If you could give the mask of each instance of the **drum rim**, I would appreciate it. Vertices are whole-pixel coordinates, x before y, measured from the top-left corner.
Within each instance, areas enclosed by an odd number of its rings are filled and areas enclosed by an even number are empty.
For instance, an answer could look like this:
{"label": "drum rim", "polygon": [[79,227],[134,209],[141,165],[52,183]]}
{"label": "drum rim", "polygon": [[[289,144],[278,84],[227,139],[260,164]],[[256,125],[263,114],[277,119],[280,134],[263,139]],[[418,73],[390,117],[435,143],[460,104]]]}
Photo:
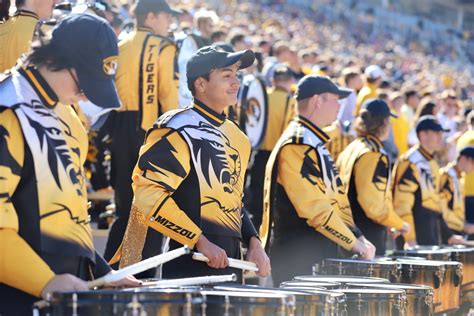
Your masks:
{"label": "drum rim", "polygon": [[333,280],[335,281],[332,282],[341,283],[348,283],[343,280],[342,279],[347,278],[350,279],[359,279],[369,281],[373,281],[368,283],[389,283],[391,282],[387,279],[375,277],[354,276],[342,275],[307,275],[305,276],[295,276],[294,279],[296,281],[303,281],[307,279],[295,279],[298,278],[316,278],[337,279],[341,279],[340,281]]}
{"label": "drum rim", "polygon": [[378,265],[376,264],[391,266],[397,265],[395,260],[391,261],[385,261],[379,260],[381,261],[373,260],[368,260],[348,259],[340,259],[330,258],[328,259],[324,259],[323,261],[323,265],[327,262],[331,262],[338,263],[336,262],[352,263],[359,264],[357,263],[373,264]]}

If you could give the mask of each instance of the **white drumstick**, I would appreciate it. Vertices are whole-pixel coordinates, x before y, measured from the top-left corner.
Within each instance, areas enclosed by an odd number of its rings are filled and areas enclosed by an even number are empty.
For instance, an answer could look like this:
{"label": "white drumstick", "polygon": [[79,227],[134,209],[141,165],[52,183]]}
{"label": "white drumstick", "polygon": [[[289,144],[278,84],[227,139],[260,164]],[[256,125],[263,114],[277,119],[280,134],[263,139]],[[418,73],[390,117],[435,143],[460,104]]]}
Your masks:
{"label": "white drumstick", "polygon": [[[92,289],[96,287],[100,287],[106,284],[115,282],[120,280],[124,278],[129,275],[134,275],[155,267],[177,258],[183,255],[190,253],[190,249],[186,246],[179,248],[160,255],[155,256],[134,264],[124,268],[117,271],[112,272],[98,279],[91,281],[87,282],[88,289]],[[48,302],[46,300],[42,300],[35,303],[34,306],[35,309],[42,309],[48,306]]]}
{"label": "white drumstick", "polygon": [[157,281],[145,283],[142,284],[143,287],[175,287],[197,285],[214,284],[218,283],[229,282],[234,282],[237,280],[237,276],[234,273],[229,275],[206,276],[200,277],[196,277],[176,279],[164,280]]}
{"label": "white drumstick", "polygon": [[152,257],[119,270],[110,273],[101,278],[88,282],[88,287],[90,288],[99,287],[109,283],[113,283],[122,279],[129,275],[134,275],[155,267],[177,258],[183,255],[190,253],[190,249],[186,246]]}
{"label": "white drumstick", "polygon": [[[247,261],[229,258],[229,267],[236,268],[238,269],[251,271],[258,272],[259,270],[255,263]],[[205,262],[209,262],[209,259],[201,253],[195,252],[193,252],[193,259],[199,261]]]}

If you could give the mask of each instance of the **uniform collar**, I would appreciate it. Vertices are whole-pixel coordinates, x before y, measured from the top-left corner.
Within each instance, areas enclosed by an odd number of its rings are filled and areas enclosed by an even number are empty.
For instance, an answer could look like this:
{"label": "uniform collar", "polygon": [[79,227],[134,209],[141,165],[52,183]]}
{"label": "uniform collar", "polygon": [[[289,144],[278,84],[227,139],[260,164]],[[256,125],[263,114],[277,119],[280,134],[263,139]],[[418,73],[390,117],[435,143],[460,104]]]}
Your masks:
{"label": "uniform collar", "polygon": [[196,99],[194,99],[194,103],[192,107],[193,109],[203,116],[214,125],[220,126],[221,125],[225,122],[226,118],[225,114],[223,113],[220,114],[215,111],[207,106],[202,102]]}
{"label": "uniform collar", "polygon": [[429,161],[433,160],[433,155],[429,154],[425,149],[421,147],[421,144],[418,148],[418,150],[424,158],[428,160]]}
{"label": "uniform collar", "polygon": [[23,16],[35,18],[37,20],[39,20],[39,16],[35,13],[31,11],[25,10],[17,10],[14,15],[15,16]]}
{"label": "uniform collar", "polygon": [[147,32],[155,34],[154,33],[154,32],[151,28],[144,26],[139,26],[138,28],[137,26],[137,31],[143,32]]}
{"label": "uniform collar", "polygon": [[371,141],[375,143],[379,149],[383,147],[383,144],[382,143],[376,136],[372,135],[367,135],[366,138]]}
{"label": "uniform collar", "polygon": [[320,139],[325,143],[327,143],[329,141],[330,137],[318,127],[315,125],[310,121],[304,117],[300,115],[297,115],[295,118],[296,121],[301,123],[303,125],[309,129]]}
{"label": "uniform collar", "polygon": [[33,88],[41,100],[44,105],[50,108],[54,108],[59,100],[56,94],[50,86],[39,72],[35,67],[31,67],[19,66],[19,72],[29,83]]}

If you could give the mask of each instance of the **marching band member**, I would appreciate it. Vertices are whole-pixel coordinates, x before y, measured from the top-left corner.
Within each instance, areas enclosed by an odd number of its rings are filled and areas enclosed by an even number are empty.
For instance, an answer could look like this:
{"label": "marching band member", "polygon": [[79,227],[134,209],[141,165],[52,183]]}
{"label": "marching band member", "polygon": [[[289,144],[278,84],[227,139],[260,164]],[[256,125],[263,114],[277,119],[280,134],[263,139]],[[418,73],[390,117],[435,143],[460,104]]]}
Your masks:
{"label": "marching band member", "polygon": [[34,0],[16,0],[15,5],[17,9],[13,16],[9,16],[9,12],[11,0],[3,0],[0,4],[0,23],[0,35],[0,73],[14,66],[18,58],[24,53],[28,52],[33,39],[36,27],[39,20],[50,19],[52,15],[54,7],[58,0],[44,0],[40,1]]}
{"label": "marching band member", "polygon": [[[110,260],[118,248],[123,238],[131,208],[133,195],[131,178],[146,131],[161,114],[178,107],[178,72],[175,62],[176,46],[167,36],[172,16],[180,13],[168,5],[165,0],[140,0],[135,4],[136,29],[122,40],[119,44],[119,64],[117,72],[116,83],[122,106],[112,117],[111,136],[113,140],[111,148],[111,184],[115,191],[116,220],[111,227],[104,256],[106,260]],[[162,238],[156,235],[154,240]],[[152,252],[149,256],[157,254]]]}
{"label": "marching band member", "polygon": [[337,256],[337,245],[355,253],[366,259],[373,258],[375,250],[373,245],[364,238],[353,222],[346,193],[330,155],[325,146],[328,138],[321,128],[335,121],[339,108],[338,99],[346,97],[351,91],[339,88],[326,77],[308,75],[299,81],[296,95],[298,114],[293,120],[278,141],[272,152],[266,167],[264,193],[264,210],[260,235],[269,252],[272,262],[272,275],[274,284],[287,280],[298,274],[309,274],[313,264],[325,258]]}
{"label": "marching band member", "polygon": [[[401,156],[394,168],[394,179],[393,196],[394,208],[398,215],[413,228],[402,236],[405,246],[426,245],[439,245],[441,241],[439,231],[443,231],[449,244],[463,243],[462,236],[456,235],[449,229],[441,214],[439,188],[439,166],[433,158],[433,154],[442,147],[443,142],[442,133],[446,131],[439,123],[434,116],[426,115],[420,118],[416,125],[416,134],[420,143]],[[401,240],[399,237],[397,247],[402,248]]]}
{"label": "marching band member", "polygon": [[[41,296],[45,297],[49,292],[87,290],[87,284],[83,281],[103,276],[111,271],[104,259],[94,251],[87,207],[87,196],[83,166],[87,152],[87,134],[74,109],[65,105],[88,99],[102,108],[120,105],[113,81],[118,50],[115,35],[105,20],[84,14],[68,16],[53,31],[51,40],[44,40],[34,45],[32,50],[24,61],[10,72],[4,74],[0,81],[0,200],[0,291],[1,298],[0,315],[22,315],[30,313],[33,302]],[[130,278],[118,283],[124,285],[139,285],[138,281]]]}
{"label": "marching band member", "polygon": [[252,220],[256,228],[261,224],[263,201],[263,182],[265,174],[265,167],[271,152],[289,122],[294,115],[294,99],[292,95],[291,87],[294,83],[294,78],[288,66],[282,64],[276,68],[273,74],[273,84],[271,88],[267,89],[268,103],[267,125],[264,134],[264,138],[260,147],[254,158],[254,162],[250,171],[250,182],[248,190],[250,191],[250,202],[247,208],[253,216]]}
{"label": "marching band member", "polygon": [[383,147],[382,142],[388,137],[390,130],[390,116],[396,117],[390,110],[387,104],[382,99],[373,99],[365,102],[356,119],[354,128],[358,136],[340,155],[337,161],[337,166],[340,172],[342,181],[347,189],[354,222],[368,240],[376,246],[376,255],[385,255],[386,247],[387,228],[394,228],[403,233],[408,233],[409,225],[400,218],[393,210],[391,187],[390,167],[389,158]]}
{"label": "marching band member", "polygon": [[[446,166],[440,169],[440,178],[439,193],[441,197],[443,209],[443,216],[449,228],[457,234],[462,235],[466,230],[464,194],[461,181],[462,173],[468,174],[474,170],[474,146],[469,146],[462,149],[458,154],[457,159]],[[442,235],[443,245],[448,243],[446,236]]]}
{"label": "marching band member", "polygon": [[236,71],[249,67],[254,61],[254,54],[251,50],[229,53],[215,46],[206,46],[197,51],[187,64],[188,86],[194,97],[194,103],[186,108],[169,112],[161,117],[147,133],[145,143],[140,150],[140,157],[133,173],[134,202],[121,250],[114,257],[114,261],[121,258],[120,266],[127,266],[141,260],[144,247],[160,248],[161,244],[145,244],[147,230],[155,230],[170,238],[169,248],[174,249],[186,245],[202,253],[210,259],[208,263],[198,262],[187,256],[163,265],[162,272],[163,278],[175,278],[234,273],[240,274],[234,269],[227,268],[229,258],[241,258],[241,241],[248,246],[247,260],[257,263],[261,277],[269,274],[270,266],[255,229],[242,205],[244,178],[251,150],[249,140],[237,126],[222,114],[225,108],[236,103],[240,84]]}

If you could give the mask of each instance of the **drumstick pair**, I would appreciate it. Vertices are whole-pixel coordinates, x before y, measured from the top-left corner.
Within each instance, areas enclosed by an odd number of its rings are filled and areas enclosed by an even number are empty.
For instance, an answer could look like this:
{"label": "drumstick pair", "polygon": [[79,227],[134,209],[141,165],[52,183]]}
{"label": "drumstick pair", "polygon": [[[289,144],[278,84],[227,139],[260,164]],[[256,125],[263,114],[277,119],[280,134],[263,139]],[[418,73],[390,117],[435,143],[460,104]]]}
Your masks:
{"label": "drumstick pair", "polygon": [[[187,246],[185,246],[147,259],[124,268],[117,271],[114,271],[102,277],[92,281],[87,282],[88,289],[91,289],[104,286],[104,285],[119,281],[129,275],[134,275],[163,264],[191,252]],[[255,263],[246,261],[229,258],[229,267],[258,272],[258,268]],[[193,259],[198,261],[209,262],[208,258],[202,254],[197,252],[193,252]],[[44,308],[48,305],[47,301],[43,300],[35,303],[35,309],[40,309]]]}

